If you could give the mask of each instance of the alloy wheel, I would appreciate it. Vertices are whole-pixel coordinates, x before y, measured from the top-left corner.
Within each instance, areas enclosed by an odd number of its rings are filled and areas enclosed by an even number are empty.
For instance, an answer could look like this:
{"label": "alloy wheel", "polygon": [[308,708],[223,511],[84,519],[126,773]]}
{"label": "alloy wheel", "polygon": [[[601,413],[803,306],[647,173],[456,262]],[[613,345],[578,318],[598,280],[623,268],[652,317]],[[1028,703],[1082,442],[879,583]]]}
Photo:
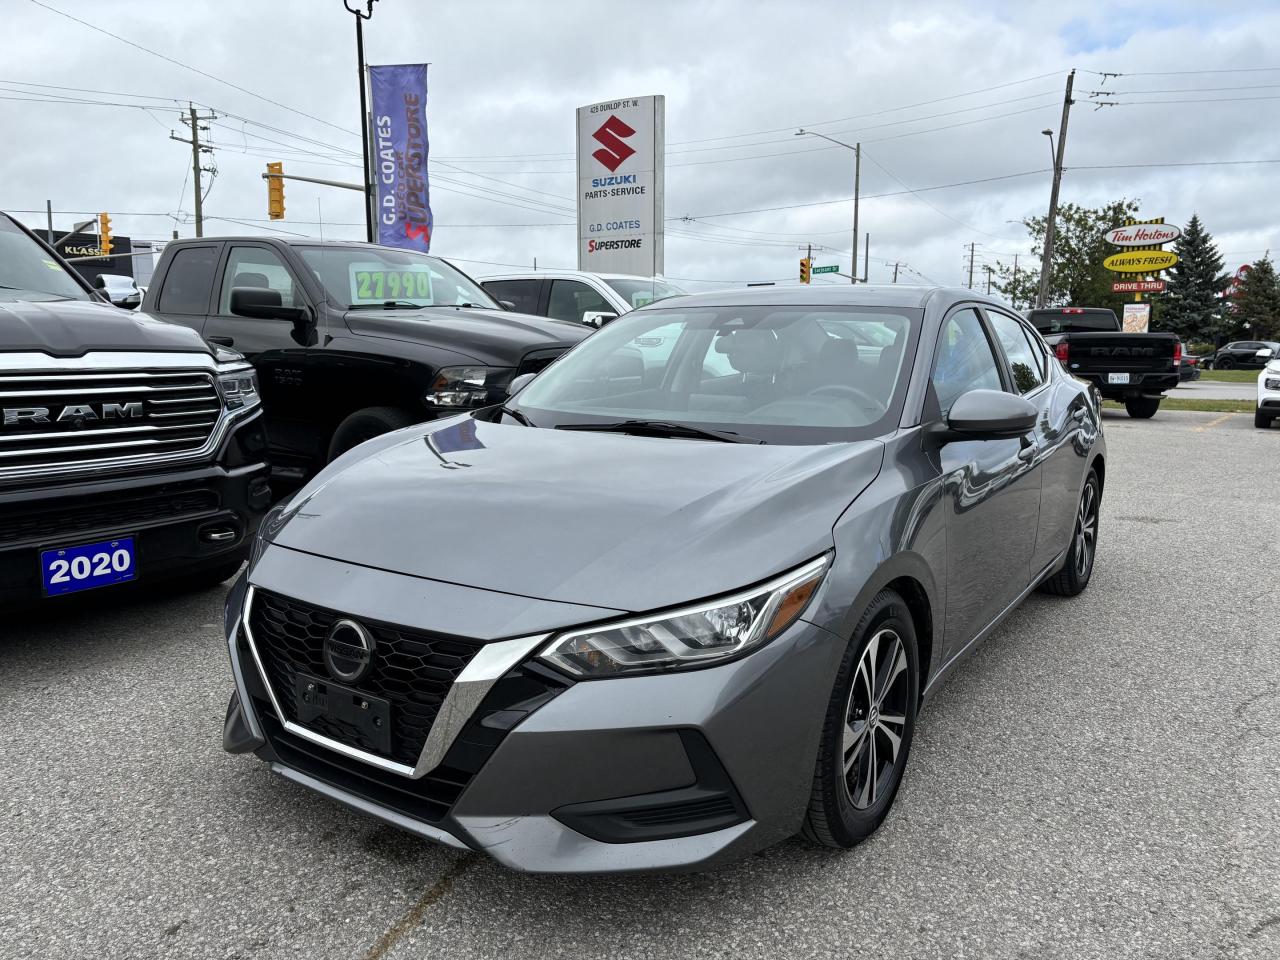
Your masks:
{"label": "alloy wheel", "polygon": [[1096,546],[1098,515],[1098,499],[1095,485],[1091,482],[1086,484],[1079,507],[1075,535],[1075,564],[1077,577],[1083,578],[1087,575],[1091,567]]}
{"label": "alloy wheel", "polygon": [[858,662],[849,696],[843,739],[843,781],[850,801],[856,809],[868,809],[891,788],[906,726],[910,685],[907,669],[907,656],[901,637],[893,629],[882,629],[871,637]]}

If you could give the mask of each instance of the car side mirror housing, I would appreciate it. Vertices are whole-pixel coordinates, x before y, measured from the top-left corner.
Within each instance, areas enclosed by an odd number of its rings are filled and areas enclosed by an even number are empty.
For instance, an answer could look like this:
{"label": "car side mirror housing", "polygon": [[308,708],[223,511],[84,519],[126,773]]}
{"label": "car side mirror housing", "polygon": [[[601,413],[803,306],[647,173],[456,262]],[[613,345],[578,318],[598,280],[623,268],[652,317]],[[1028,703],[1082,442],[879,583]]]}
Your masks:
{"label": "car side mirror housing", "polygon": [[498,300],[497,302],[504,311],[513,312],[516,310],[516,306],[514,302],[509,300]]}
{"label": "car side mirror housing", "polygon": [[309,311],[303,307],[289,307],[283,306],[280,292],[268,288],[252,287],[237,287],[232,289],[230,299],[230,312],[235,315],[260,319],[274,319],[298,323],[309,319]]}
{"label": "car side mirror housing", "polygon": [[536,377],[537,373],[526,373],[513,378],[508,386],[507,394],[508,398],[516,396],[522,390]]}
{"label": "car side mirror housing", "polygon": [[945,428],[949,440],[1014,438],[1024,435],[1033,429],[1038,419],[1037,407],[1023,397],[997,390],[977,389],[963,394],[953,404],[946,418]]}
{"label": "car side mirror housing", "polygon": [[605,324],[617,318],[617,314],[613,312],[601,311],[586,311],[582,316],[582,322],[587,325],[599,328]]}

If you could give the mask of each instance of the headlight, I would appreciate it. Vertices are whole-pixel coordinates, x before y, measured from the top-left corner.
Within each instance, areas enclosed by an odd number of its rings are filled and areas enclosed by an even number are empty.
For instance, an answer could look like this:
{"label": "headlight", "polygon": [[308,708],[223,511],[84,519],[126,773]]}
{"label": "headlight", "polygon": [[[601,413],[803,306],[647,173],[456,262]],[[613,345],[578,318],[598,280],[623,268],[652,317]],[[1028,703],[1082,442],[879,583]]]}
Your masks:
{"label": "headlight", "polygon": [[1265,380],[1265,388],[1268,390],[1280,390],[1280,379],[1274,378],[1269,378]]}
{"label": "headlight", "polygon": [[505,397],[506,387],[513,373],[512,368],[476,366],[441,367],[424,398],[426,404],[433,407],[470,408],[501,402]]}
{"label": "headlight", "polygon": [[738,594],[683,609],[560,634],[538,655],[541,659],[573,675],[585,678],[602,678],[634,673],[678,670],[732,659],[768,642],[794,623],[811,599],[827,569],[828,557],[822,557],[759,587]]}
{"label": "headlight", "polygon": [[260,396],[255,372],[251,368],[245,367],[234,371],[220,374],[218,378],[218,386],[225,408],[229,411],[246,409],[256,406],[260,403]]}

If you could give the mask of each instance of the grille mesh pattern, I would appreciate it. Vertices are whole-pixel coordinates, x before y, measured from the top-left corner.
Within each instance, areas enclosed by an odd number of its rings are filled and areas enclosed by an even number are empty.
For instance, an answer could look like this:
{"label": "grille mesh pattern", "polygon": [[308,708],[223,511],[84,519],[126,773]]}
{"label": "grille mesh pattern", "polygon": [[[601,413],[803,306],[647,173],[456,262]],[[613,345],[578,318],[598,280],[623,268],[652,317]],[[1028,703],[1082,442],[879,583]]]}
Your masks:
{"label": "grille mesh pattern", "polygon": [[[353,688],[391,703],[391,753],[381,753],[353,727],[323,719],[310,722],[309,728],[340,742],[411,766],[416,763],[440,707],[453,682],[483,645],[477,641],[428,633],[374,621],[361,620],[375,640],[374,664],[368,675]],[[342,614],[257,589],[248,621],[272,687],[288,720],[298,722],[294,697],[295,677],[299,672],[327,680],[329,675],[324,663],[323,644],[329,628]]]}
{"label": "grille mesh pattern", "polygon": [[81,497],[61,502],[44,500],[26,510],[17,503],[9,506],[0,521],[0,543],[40,538],[60,540],[78,532],[102,528],[125,529],[133,525],[158,520],[168,520],[215,511],[220,503],[218,493],[210,488],[188,488],[164,489],[138,496],[107,496]]}

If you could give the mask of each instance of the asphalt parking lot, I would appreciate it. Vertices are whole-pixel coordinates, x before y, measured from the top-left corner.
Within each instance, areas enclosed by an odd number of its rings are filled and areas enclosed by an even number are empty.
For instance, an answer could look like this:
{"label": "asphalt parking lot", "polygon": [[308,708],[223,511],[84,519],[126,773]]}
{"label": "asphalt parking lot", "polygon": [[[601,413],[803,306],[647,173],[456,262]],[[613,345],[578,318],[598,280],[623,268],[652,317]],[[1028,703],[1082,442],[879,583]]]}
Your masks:
{"label": "asphalt parking lot", "polygon": [[219,590],[120,605],[103,593],[95,603],[8,620],[0,634],[0,709],[7,731],[0,748],[0,957],[98,958],[727,957],[889,956],[998,958],[1280,957],[1280,584],[1280,429],[1256,431],[1248,414],[1162,413],[1149,422],[1107,413],[1110,461],[1094,582],[1077,601],[1034,596],[952,677],[924,713],[898,805],[876,838],[843,855],[791,840],[724,871],[705,875],[569,879],[513,874],[481,856],[438,848],[348,812],[273,775],[258,761],[221,752],[220,731],[229,688]]}

